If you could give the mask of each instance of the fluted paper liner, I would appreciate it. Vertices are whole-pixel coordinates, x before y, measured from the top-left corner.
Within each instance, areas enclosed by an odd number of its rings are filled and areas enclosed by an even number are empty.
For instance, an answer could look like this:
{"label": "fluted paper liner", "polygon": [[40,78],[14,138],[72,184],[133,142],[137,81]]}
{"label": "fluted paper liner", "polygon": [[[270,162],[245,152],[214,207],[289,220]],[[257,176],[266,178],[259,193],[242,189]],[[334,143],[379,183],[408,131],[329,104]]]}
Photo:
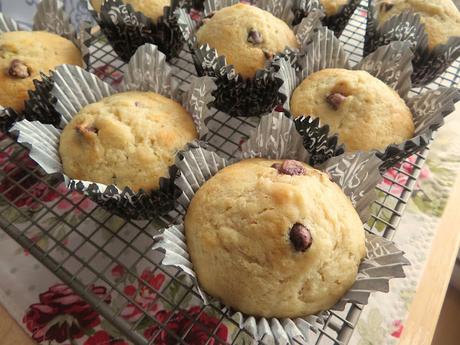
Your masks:
{"label": "fluted paper liner", "polygon": [[431,50],[428,47],[428,36],[425,30],[425,26],[420,19],[420,15],[408,10],[403,12],[398,15],[391,18],[382,25],[378,25],[377,15],[378,10],[375,5],[375,1],[370,0],[368,3],[368,11],[366,32],[365,36],[364,53],[366,55],[374,51],[379,47],[388,44],[393,41],[406,41],[411,44],[411,48],[414,53],[413,62],[413,72],[411,78],[414,86],[423,86],[433,81],[445,71],[460,55],[460,37],[450,37],[446,43],[438,45]]}
{"label": "fluted paper liner", "polygon": [[[279,102],[284,102],[283,95],[277,92],[283,82],[275,77],[273,67],[270,62],[264,69],[258,70],[253,78],[246,79],[236,72],[233,66],[227,63],[225,56],[220,55],[216,50],[207,44],[199,45],[195,36],[198,26],[185,9],[180,8],[175,11],[181,32],[191,51],[197,73],[202,76],[206,75],[215,78],[217,89],[213,94],[215,98],[214,107],[232,116],[256,116],[270,112]],[[299,41],[301,49],[307,46],[311,33],[321,25],[321,18],[322,14],[318,11],[314,11],[309,17],[304,19],[294,30]],[[272,13],[279,18],[289,23],[292,23],[292,12],[285,9],[292,7],[292,0],[261,0],[255,4]],[[240,2],[236,0],[206,0],[204,4],[204,17],[216,11]],[[289,49],[284,53],[293,54]]]}
{"label": "fluted paper liner", "polygon": [[[55,125],[59,118],[59,114],[54,111],[53,103],[54,101],[50,94],[53,82],[52,73],[50,70],[50,75],[41,74],[41,80],[33,80],[35,90],[29,90],[29,98],[25,102],[25,110],[19,113],[10,108],[0,108],[0,131],[7,131],[15,121],[25,118],[29,120],[37,120],[41,121],[45,118],[49,119],[49,123]],[[64,10],[62,2],[58,0],[43,0],[37,4],[37,10],[33,20],[33,30],[42,31],[47,31],[61,36],[70,40],[80,49],[85,68],[89,63],[89,47],[85,44],[86,32],[77,33],[70,20]],[[0,12],[0,32],[22,31],[14,19],[9,18]],[[55,115],[50,118],[49,113]]]}
{"label": "fluted paper liner", "polygon": [[[371,293],[375,291],[388,292],[390,278],[404,277],[403,265],[410,264],[392,242],[366,232],[367,256],[360,265],[355,284],[332,309],[342,310],[348,302],[366,304]],[[375,197],[373,190],[380,179],[378,168],[379,160],[372,154],[355,153],[337,157],[325,163],[323,169],[339,184],[346,194],[350,196],[358,212],[367,214],[366,210]],[[308,344],[308,332],[315,329],[322,320],[322,313],[293,319],[260,318],[233,311],[231,317],[236,321],[256,339],[281,344],[291,344],[300,339]],[[179,200],[180,205],[185,211],[196,191],[210,178],[230,163],[215,153],[198,147],[183,152],[181,161],[176,162],[180,172],[175,183],[183,192]],[[152,249],[164,252],[163,265],[179,268],[192,278],[205,304],[212,299],[200,287],[188,251],[183,223],[165,229],[158,235],[154,236],[155,243]],[[256,131],[243,149],[243,158],[260,156],[264,153],[273,158],[301,159],[307,157],[298,139],[288,140],[289,134],[295,134],[294,126],[290,126],[283,141],[289,145],[273,145],[271,150],[263,150],[254,138],[262,132]],[[276,114],[266,116],[273,121],[273,130],[267,132],[267,141],[275,140],[279,128],[286,125],[280,124]],[[298,150],[292,150],[295,145]]]}
{"label": "fluted paper liner", "polygon": [[[349,20],[355,11],[361,1],[362,0],[348,0],[348,2],[341,7],[339,11],[335,14],[330,16],[324,16],[322,21],[324,26],[328,27],[330,30],[334,31],[335,35],[339,37],[345,28]],[[293,12],[295,17],[294,22],[295,24],[299,23],[303,18],[308,16],[312,11],[318,10],[325,13],[324,7],[319,0],[293,0]]]}
{"label": "fluted paper liner", "polygon": [[[176,173],[176,168],[172,165],[169,172],[170,178],[160,178],[160,189],[149,192],[142,191],[136,192],[127,187],[122,190],[114,185],[107,185],[86,181],[71,179],[64,174],[59,154],[59,140],[62,130],[84,106],[98,101],[117,92],[108,84],[104,82],[94,75],[76,66],[62,65],[55,71],[54,78],[55,82],[52,94],[57,100],[56,109],[61,115],[60,123],[58,128],[35,121],[24,120],[15,124],[11,131],[19,134],[18,141],[31,147],[30,157],[36,161],[48,174],[59,173],[63,175],[68,188],[84,193],[102,206],[117,214],[127,218],[139,219],[150,218],[167,213],[175,206],[175,200],[179,194],[172,180]],[[127,66],[122,86],[122,91],[136,90],[143,91],[153,91],[180,102],[191,114],[199,132],[203,132],[205,118],[208,110],[207,105],[212,99],[211,93],[213,86],[213,81],[206,77],[193,80],[190,89],[182,95],[173,85],[170,73],[170,69],[165,62],[165,56],[153,45],[145,45],[140,47]]]}
{"label": "fluted paper liner", "polygon": [[163,8],[163,15],[158,17],[156,21],[140,12],[133,9],[130,4],[126,4],[121,0],[107,0],[102,3],[101,9],[94,10],[89,1],[87,2],[88,8],[93,15],[114,50],[123,61],[128,62],[138,48],[144,44],[150,43],[158,46],[160,51],[166,56],[167,60],[178,55],[182,48],[184,42],[173,13],[174,9],[183,4],[178,0],[171,0],[170,5]]}
{"label": "fluted paper liner", "polygon": [[456,88],[440,88],[436,90],[428,91],[420,95],[409,97],[408,94],[412,86],[411,82],[412,68],[411,62],[413,55],[410,49],[410,42],[393,42],[388,45],[380,47],[352,68],[342,45],[330,30],[323,28],[313,34],[312,41],[306,54],[298,58],[297,62],[300,66],[300,71],[296,72],[290,63],[283,59],[278,59],[274,62],[278,67],[277,77],[283,80],[284,84],[280,91],[284,93],[286,100],[283,107],[289,111],[289,103],[293,90],[307,77],[313,73],[326,68],[341,68],[366,71],[378,78],[397,91],[404,100],[412,112],[415,128],[414,137],[402,143],[389,145],[384,151],[374,151],[383,161],[381,168],[382,171],[395,165],[404,159],[426,147],[430,140],[434,131],[443,125],[445,116],[454,111],[454,103],[460,99],[460,94]]}

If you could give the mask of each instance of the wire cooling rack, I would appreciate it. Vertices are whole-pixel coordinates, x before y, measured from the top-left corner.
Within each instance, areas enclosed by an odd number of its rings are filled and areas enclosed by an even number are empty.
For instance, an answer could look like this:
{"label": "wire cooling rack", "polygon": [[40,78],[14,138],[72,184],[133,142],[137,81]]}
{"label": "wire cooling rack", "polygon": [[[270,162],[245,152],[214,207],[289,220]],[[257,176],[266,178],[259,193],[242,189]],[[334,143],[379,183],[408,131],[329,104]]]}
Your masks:
{"label": "wire cooling rack", "polygon": [[[200,331],[200,341],[207,344],[264,344],[263,339],[256,341],[231,318],[228,310],[222,310],[218,304],[203,306],[191,283],[177,272],[158,265],[159,259],[152,251],[152,235],[165,224],[161,221],[126,221],[97,207],[86,199],[63,190],[61,181],[57,177],[47,176],[34,164],[27,160],[27,150],[4,135],[0,141],[0,227],[67,284],[105,318],[106,326],[112,328],[112,332],[137,344],[159,344],[164,337],[168,337],[168,343],[188,344],[191,332]],[[412,157],[386,177],[385,183],[376,188],[380,196],[372,208],[372,216],[367,226],[368,230],[392,239],[427,154],[427,150]],[[241,142],[256,124],[254,119],[232,118],[215,110],[209,124],[212,133],[209,138],[210,146],[225,158],[233,157],[238,150]],[[311,344],[347,344],[358,320],[363,306],[350,304],[341,312],[326,311],[324,322],[316,333],[309,334]],[[92,57],[94,72],[115,85],[120,81],[122,63],[101,37],[94,41]],[[341,38],[351,56],[351,61],[356,62],[361,58],[366,19],[366,8],[361,6],[356,11]],[[184,89],[195,72],[190,54],[185,51],[172,62],[174,75]],[[460,77],[458,60],[447,72],[428,88],[457,85]],[[94,285],[105,285],[112,302],[91,292]],[[189,312],[182,313],[181,330],[170,326],[178,320],[179,311],[188,308]],[[159,304],[170,310],[160,318],[155,312]],[[223,339],[221,329],[224,324],[230,337]],[[205,315],[213,315],[213,322],[206,322]],[[155,279],[161,275],[165,277],[165,282]],[[191,312],[189,305],[199,305]],[[135,288],[136,292],[130,291],[128,285]],[[60,195],[53,198],[49,195]]]}

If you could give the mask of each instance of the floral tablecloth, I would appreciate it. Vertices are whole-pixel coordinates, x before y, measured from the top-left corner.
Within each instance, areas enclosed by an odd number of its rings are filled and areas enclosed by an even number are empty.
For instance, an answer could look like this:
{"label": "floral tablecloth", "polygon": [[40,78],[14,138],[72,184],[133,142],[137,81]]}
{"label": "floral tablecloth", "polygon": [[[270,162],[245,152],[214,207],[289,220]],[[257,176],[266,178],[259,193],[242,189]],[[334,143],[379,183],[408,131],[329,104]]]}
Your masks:
{"label": "floral tablecloth", "polygon": [[[426,261],[434,234],[449,195],[449,191],[460,169],[460,116],[448,118],[446,126],[439,131],[395,236],[394,240],[405,251],[412,264],[406,270],[407,278],[392,280],[390,294],[375,293],[364,310],[349,343],[355,345],[371,345],[396,344],[404,328],[404,321]],[[67,286],[60,281],[25,250],[0,230],[0,302],[37,342],[47,344],[121,345],[129,343],[113,327]],[[210,312],[203,312],[190,301],[182,301],[182,305],[189,305],[188,309],[173,312],[168,306],[156,302],[156,297],[143,281],[158,289],[167,283],[165,276],[147,265],[137,265],[139,279],[133,279],[121,265],[115,265],[108,270],[111,280],[122,284],[124,293],[132,298],[158,320],[162,322],[167,321],[168,328],[180,336],[186,333],[185,342],[194,345],[205,344],[207,328],[212,330],[217,327],[216,333],[222,340],[230,339],[237,330],[226,324],[220,323],[218,318]],[[1,144],[7,142],[0,137],[0,191],[6,199],[11,200],[30,218],[38,217],[40,210],[39,204],[3,177],[7,174],[41,201],[53,205],[54,210],[66,215],[66,220],[71,224],[78,224],[83,216],[80,212],[68,212],[73,205],[59,197],[66,190],[61,184],[55,192],[35,179],[25,178],[25,172],[9,161],[11,157],[19,154],[14,147],[4,148]],[[131,322],[141,321],[139,326],[146,338],[158,335],[158,329],[154,324],[142,322],[149,320],[133,304],[120,307],[120,316]],[[12,13],[26,23],[31,21],[31,6],[35,6],[36,0],[0,1],[1,10]],[[109,292],[104,285],[92,285],[92,291],[108,304],[115,306],[120,302],[119,297]],[[6,216],[14,220],[18,227],[27,221],[26,217],[18,217],[18,211],[0,199],[0,208],[7,209]],[[53,227],[53,235],[71,248],[78,246],[70,240],[64,227]],[[95,206],[92,202],[75,193],[69,196],[83,210],[92,210]],[[81,0],[65,0],[72,16],[79,21]],[[30,235],[31,239],[44,249],[51,248],[48,238],[38,232]],[[163,330],[156,339],[155,344],[170,344],[175,342]],[[32,169],[35,165],[24,152],[20,158],[23,165]],[[168,289],[171,301],[179,299],[179,289],[173,286]],[[46,219],[50,226],[58,220],[58,215]],[[190,320],[193,316],[200,320],[200,326],[192,325]],[[104,211],[94,213],[103,221],[107,216]],[[412,166],[406,163],[402,168],[411,173]],[[404,184],[404,176],[391,172],[397,178]],[[392,186],[392,194],[403,192]],[[116,219],[111,226],[117,231]],[[390,184],[383,181],[384,188]]]}

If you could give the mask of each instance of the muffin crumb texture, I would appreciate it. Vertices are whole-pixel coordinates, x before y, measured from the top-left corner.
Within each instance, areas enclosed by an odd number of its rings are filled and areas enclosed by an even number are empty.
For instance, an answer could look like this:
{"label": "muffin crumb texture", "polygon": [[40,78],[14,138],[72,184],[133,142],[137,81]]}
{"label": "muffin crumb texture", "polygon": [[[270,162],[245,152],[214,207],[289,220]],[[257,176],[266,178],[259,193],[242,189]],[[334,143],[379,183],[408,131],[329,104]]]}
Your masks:
{"label": "muffin crumb texture", "polygon": [[41,31],[15,31],[0,33],[0,86],[2,90],[0,93],[0,105],[4,107],[10,107],[16,111],[22,111],[24,108],[24,103],[28,98],[28,90],[34,90],[33,79],[41,79],[40,72],[48,74],[50,70],[54,70],[58,65],[67,64],[82,66],[82,57],[80,51],[71,41],[52,33]]}
{"label": "muffin crumb texture", "polygon": [[227,63],[233,65],[236,71],[245,78],[251,78],[255,75],[257,70],[263,69],[268,61],[272,59],[276,53],[282,52],[286,47],[295,48],[300,47],[295,34],[285,22],[268,12],[254,6],[241,3],[222,9],[205,19],[203,24],[196,33],[198,44],[207,44],[216,49],[219,55],[225,56]]}
{"label": "muffin crumb texture", "polygon": [[104,98],[98,102],[85,106],[71,121],[65,128],[61,136],[59,150],[65,174],[72,178],[106,184],[113,184],[122,189],[127,186],[134,191],[141,189],[148,191],[159,187],[159,178],[169,176],[168,168],[174,163],[176,153],[188,143],[197,138],[197,134],[191,115],[178,103],[168,98],[152,92],[125,92]]}
{"label": "muffin crumb texture", "polygon": [[428,35],[428,41],[429,49],[432,49],[438,45],[447,43],[449,37],[460,37],[460,13],[455,4],[450,0],[376,0],[377,19],[380,26],[394,16],[398,15],[404,11],[409,10],[421,15],[421,23],[425,24],[425,30]]}
{"label": "muffin crumb texture", "polygon": [[309,75],[293,92],[290,105],[292,113],[295,117],[303,115],[309,115],[320,118],[321,122],[330,126],[331,133],[338,133],[340,142],[344,144],[347,151],[369,151],[374,149],[383,150],[390,144],[398,144],[414,136],[414,125],[411,111],[397,92],[378,79],[363,71],[357,71],[342,69],[325,69]]}
{"label": "muffin crumb texture", "polygon": [[295,162],[303,167],[304,173],[291,175],[278,172],[278,167],[283,165],[284,161],[260,159],[250,159],[236,163],[220,171],[200,188],[192,200],[185,218],[185,229],[188,248],[201,287],[209,294],[220,299],[223,303],[249,315],[268,317],[295,317],[308,315],[330,307],[335,304],[354,283],[359,265],[365,254],[365,238],[362,224],[350,201],[335,183],[330,181],[328,175],[299,162]]}

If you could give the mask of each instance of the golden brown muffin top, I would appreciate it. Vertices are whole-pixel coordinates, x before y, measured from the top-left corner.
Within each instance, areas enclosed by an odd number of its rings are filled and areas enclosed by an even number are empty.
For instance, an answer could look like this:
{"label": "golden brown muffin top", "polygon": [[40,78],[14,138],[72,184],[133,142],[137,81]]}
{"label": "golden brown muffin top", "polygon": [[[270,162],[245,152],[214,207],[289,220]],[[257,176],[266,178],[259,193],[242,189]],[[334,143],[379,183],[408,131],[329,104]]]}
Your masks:
{"label": "golden brown muffin top", "polygon": [[292,113],[295,117],[303,115],[309,115],[320,118],[321,122],[330,126],[331,133],[338,133],[340,142],[344,143],[347,151],[369,151],[374,149],[383,150],[390,144],[398,144],[413,137],[414,131],[414,125],[411,111],[397,92],[380,80],[372,76],[367,72],[342,69],[325,69],[309,75],[294,91],[292,95],[290,105]]}
{"label": "golden brown muffin top", "polygon": [[228,64],[232,64],[237,72],[245,78],[252,78],[258,70],[263,69],[267,62],[271,60],[275,54],[283,51],[286,47],[295,48],[299,47],[297,39],[290,27],[284,22],[270,13],[254,6],[240,3],[222,9],[213,14],[211,18],[204,19],[205,23],[198,29],[196,36],[199,44],[207,44],[217,50],[218,54],[225,56]]}
{"label": "golden brown muffin top", "polygon": [[104,98],[98,102],[88,105],[81,109],[64,129],[60,139],[60,145],[59,150],[65,174],[72,178],[106,184],[113,184],[122,189],[127,186],[136,191],[142,188],[147,191],[158,188],[160,177],[169,177],[168,167],[174,163],[176,153],[188,143],[197,138],[196,130],[191,116],[179,103],[153,92],[134,92],[120,93]]}
{"label": "golden brown muffin top", "polygon": [[40,79],[40,72],[47,74],[61,64],[68,64],[82,66],[82,58],[80,50],[76,47],[74,43],[58,35],[42,31],[16,31],[0,33],[0,88],[3,90],[0,93],[0,105],[6,107],[10,107],[17,111],[22,111],[24,108],[24,101],[28,99],[28,90],[34,89],[33,80]]}
{"label": "golden brown muffin top", "polygon": [[303,316],[332,307],[354,283],[360,261],[365,255],[365,238],[362,223],[350,201],[336,184],[330,181],[328,175],[297,161],[282,161],[262,159],[248,159],[224,168],[202,186],[193,197],[185,218],[185,233],[191,259],[201,287],[209,294],[220,299],[223,303],[249,315],[278,318]]}

